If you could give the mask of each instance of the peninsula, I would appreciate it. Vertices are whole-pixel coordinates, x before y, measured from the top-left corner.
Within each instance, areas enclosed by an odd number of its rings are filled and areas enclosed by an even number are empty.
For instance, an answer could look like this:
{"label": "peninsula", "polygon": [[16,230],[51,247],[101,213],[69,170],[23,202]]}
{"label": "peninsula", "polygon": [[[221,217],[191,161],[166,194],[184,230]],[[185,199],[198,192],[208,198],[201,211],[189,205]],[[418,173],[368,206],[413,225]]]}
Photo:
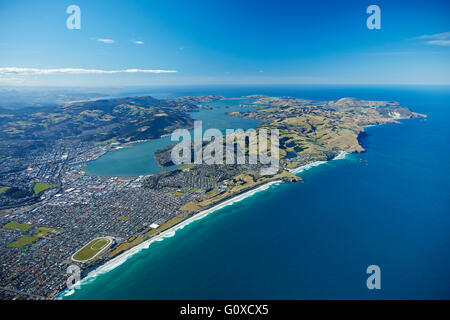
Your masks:
{"label": "peninsula", "polygon": [[[365,126],[389,123],[399,123],[399,119],[426,117],[394,102],[361,100],[346,98],[335,101],[315,101],[288,97],[246,96],[250,108],[246,111],[227,112],[228,116],[259,120],[259,128],[279,129],[279,171],[271,175],[260,175],[261,164],[227,165],[191,164],[154,174],[129,177],[105,177],[89,175],[84,172],[82,164],[124,145],[158,138],[180,128],[191,128],[193,123],[192,115],[201,109],[212,110],[208,102],[225,99],[219,96],[184,97],[160,100],[148,96],[72,103],[30,110],[2,110],[0,116],[0,160],[2,164],[0,172],[0,254],[1,258],[0,295],[3,299],[46,299],[55,297],[66,288],[67,266],[78,265],[85,273],[164,234],[211,212],[225,203],[230,203],[270,184],[302,181],[290,171],[316,161],[328,161],[343,152],[355,153],[365,151],[359,142]],[[172,145],[155,153],[156,159],[163,169],[171,166],[168,155]]]}

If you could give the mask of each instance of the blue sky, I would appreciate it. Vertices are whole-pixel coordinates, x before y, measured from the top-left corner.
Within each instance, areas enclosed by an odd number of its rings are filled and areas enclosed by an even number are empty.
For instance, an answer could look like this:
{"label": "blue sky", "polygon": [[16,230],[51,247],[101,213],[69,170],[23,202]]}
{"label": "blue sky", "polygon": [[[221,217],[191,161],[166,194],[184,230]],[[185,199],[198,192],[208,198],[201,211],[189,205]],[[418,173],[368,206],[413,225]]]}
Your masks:
{"label": "blue sky", "polygon": [[[191,0],[187,1],[159,0],[132,1],[64,0],[42,1],[0,0],[0,85],[53,85],[70,86],[224,84],[450,84],[450,2],[445,0],[409,1],[350,0],[332,1]],[[373,3],[381,8],[381,30],[369,30],[366,26],[366,8]],[[66,29],[67,8],[72,3],[81,8],[81,30]],[[159,74],[148,70],[163,70]]]}

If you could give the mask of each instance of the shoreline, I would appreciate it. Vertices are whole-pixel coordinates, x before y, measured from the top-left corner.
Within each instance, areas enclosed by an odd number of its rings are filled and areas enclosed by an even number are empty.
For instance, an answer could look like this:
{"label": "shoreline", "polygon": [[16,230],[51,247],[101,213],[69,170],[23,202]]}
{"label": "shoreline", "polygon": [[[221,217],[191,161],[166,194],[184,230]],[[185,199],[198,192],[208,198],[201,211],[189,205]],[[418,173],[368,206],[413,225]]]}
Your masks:
{"label": "shoreline", "polygon": [[[190,217],[182,221],[168,229],[156,235],[129,249],[115,257],[92,269],[82,278],[78,284],[80,286],[89,281],[95,279],[98,275],[109,272],[122,264],[135,254],[145,249],[148,249],[153,242],[158,241],[162,241],[166,238],[173,237],[177,231],[197,220],[202,219],[212,213],[225,207],[245,199],[260,191],[267,190],[270,186],[282,183],[284,182],[281,180],[274,180],[276,181],[271,181],[257,187],[236,195],[207,209],[202,210]],[[328,161],[314,161],[287,171],[297,174],[328,162]],[[62,300],[64,296],[69,296],[76,292],[74,291],[79,289],[70,289],[66,288],[52,299],[57,300]],[[339,154],[329,161],[335,160],[345,159],[349,153],[344,151],[340,151]]]}
{"label": "shoreline", "polygon": [[[119,144],[121,145],[111,147],[110,144],[111,149],[109,150],[102,150],[92,158],[88,160],[76,162],[68,163],[69,166],[77,166],[82,165],[84,164],[89,165],[89,163],[94,161],[107,154],[108,153],[126,148],[132,148],[134,144],[139,143],[143,143],[156,140],[164,137],[162,136],[158,137],[160,138],[152,139],[147,139],[132,141],[131,141]],[[101,145],[97,145],[94,147],[101,147]]]}
{"label": "shoreline", "polygon": [[349,153],[345,151],[340,151],[338,155],[336,155],[333,159],[329,160],[322,160],[314,161],[298,167],[291,169],[288,170],[290,173],[297,174],[310,169],[319,165],[324,164],[330,161],[337,160],[345,159]]}
{"label": "shoreline", "polygon": [[[98,275],[109,272],[119,266],[135,254],[145,249],[149,248],[152,243],[156,241],[162,241],[166,238],[173,237],[176,231],[181,229],[195,221],[202,219],[212,213],[225,207],[245,199],[261,191],[267,190],[270,186],[283,183],[282,179],[269,182],[250,190],[219,203],[210,208],[200,211],[192,216],[182,221],[168,229],[148,239],[124,252],[100,265],[86,274],[75,286],[79,285],[80,286],[92,279],[93,279]],[[60,300],[65,296],[71,296],[77,289],[70,289],[66,288],[52,299],[56,300]]]}

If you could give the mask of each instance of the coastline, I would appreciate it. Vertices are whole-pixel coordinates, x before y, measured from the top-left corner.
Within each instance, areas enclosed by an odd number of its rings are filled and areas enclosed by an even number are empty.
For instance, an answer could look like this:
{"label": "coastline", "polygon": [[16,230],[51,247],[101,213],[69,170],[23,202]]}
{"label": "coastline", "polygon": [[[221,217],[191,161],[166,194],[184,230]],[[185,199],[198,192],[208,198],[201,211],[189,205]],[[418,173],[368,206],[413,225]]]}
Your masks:
{"label": "coastline", "polygon": [[[112,147],[109,144],[110,148],[109,150],[99,150],[99,152],[93,157],[88,160],[75,162],[68,163],[69,166],[77,166],[82,165],[84,164],[89,165],[89,163],[94,161],[107,154],[107,153],[126,148],[132,148],[134,144],[138,143],[142,143],[150,141],[153,141],[165,137],[163,136],[158,137],[160,138],[152,139],[147,139],[132,141],[121,143],[120,145]],[[96,146],[100,146],[102,145],[98,145]]]}
{"label": "coastline", "polygon": [[[270,186],[283,183],[282,179],[268,182],[253,189],[244,192],[217,204],[210,208],[205,209],[182,221],[168,229],[148,239],[113,258],[94,268],[85,275],[76,286],[80,285],[93,279],[98,275],[109,272],[119,266],[135,254],[145,249],[149,248],[152,243],[156,241],[162,241],[166,238],[173,237],[177,230],[183,229],[187,225],[195,221],[203,218],[216,211],[245,199],[260,191],[267,190]],[[314,161],[287,171],[297,174],[328,162],[328,161]],[[66,288],[54,297],[55,300],[60,300],[65,296],[69,296],[76,292],[75,290]],[[345,159],[349,153],[344,151],[340,151],[339,154],[329,161],[335,160]]]}
{"label": "coastline", "polygon": [[[79,286],[88,281],[95,278],[96,276],[110,271],[119,266],[135,254],[149,247],[154,241],[161,241],[165,238],[168,238],[174,236],[176,231],[181,229],[193,222],[201,219],[216,211],[245,199],[261,191],[267,190],[270,186],[283,183],[282,179],[269,182],[250,190],[219,203],[210,208],[201,211],[186,219],[166,230],[148,239],[124,252],[100,265],[96,267],[80,280],[75,286]],[[65,296],[71,296],[76,290],[66,288],[52,299],[56,300],[60,300]]]}
{"label": "coastline", "polygon": [[[228,226],[228,217],[227,219],[223,218],[226,216],[245,217],[250,210],[252,212],[251,216],[246,218],[251,219],[253,214],[253,202],[259,202],[262,198],[266,203],[266,198],[273,198],[276,204],[276,199],[279,199],[275,195],[279,193],[289,193],[289,195],[293,195],[292,197],[282,198],[285,199],[295,199],[296,189],[289,186],[278,185],[278,186],[269,187],[268,193],[261,193],[253,198],[249,197],[246,202],[242,201],[233,205],[229,205],[227,208],[217,209],[222,211],[215,212],[211,212],[216,214],[214,215],[210,214],[209,218],[205,219],[201,222],[196,224],[192,224],[191,227],[184,229],[184,232],[180,231],[178,234],[178,238],[171,239],[167,239],[166,243],[154,243],[152,248],[150,247],[151,250],[141,252],[139,255],[137,251],[137,254],[132,259],[130,255],[130,260],[122,264],[124,265],[118,265],[118,269],[106,271],[101,275],[97,279],[95,274],[89,279],[83,284],[82,289],[76,290],[74,294],[70,297],[66,296],[62,299],[77,299],[80,297],[86,297],[91,298],[91,289],[96,290],[98,283],[101,287],[103,282],[105,283],[104,279],[111,277],[112,278],[119,274],[123,273],[125,274],[127,270],[133,269],[133,272],[126,274],[126,277],[135,277],[135,278],[139,276],[139,281],[142,280],[137,272],[135,275],[134,266],[136,261],[144,258],[148,260],[148,264],[147,267],[151,268],[153,264],[157,265],[154,260],[155,255],[159,256],[159,253],[164,252],[169,250],[168,255],[172,256],[172,245],[175,250],[175,245],[181,242],[182,244],[186,239],[186,241],[191,239],[192,233],[197,233],[198,229],[215,229],[218,224],[220,228],[223,222],[227,222],[227,223],[224,223],[224,226]],[[367,159],[372,159],[372,164],[369,169],[364,167],[365,173],[371,173],[376,167],[375,163],[375,159],[379,159],[381,154],[375,155],[377,154],[372,154],[368,152],[368,154],[364,154],[364,150],[361,154],[357,153],[348,155],[346,161],[340,161],[334,162],[330,160],[336,160],[341,159],[339,150],[342,148],[336,148],[332,154],[331,152],[331,158],[328,154],[328,161],[318,162],[320,163],[314,163],[314,160],[325,160],[325,157],[318,158],[314,159],[315,158],[310,158],[310,160],[304,161],[307,157],[303,158],[299,157],[302,161],[296,165],[290,166],[290,172],[294,171],[294,173],[298,176],[304,177],[306,181],[303,184],[304,186],[299,185],[300,189],[297,193],[298,197],[303,195],[303,190],[308,190],[312,187],[308,184],[314,184],[316,183],[315,179],[321,179],[321,177],[326,175],[333,170],[340,170],[340,167],[347,167],[343,169],[352,169],[352,167],[357,165],[362,167],[362,165],[367,166]],[[384,126],[384,124],[378,124],[363,126],[363,130],[367,131],[369,137],[361,136],[361,141],[357,139],[361,146],[367,147],[367,151],[371,151],[369,150],[372,145],[378,146],[377,143],[385,142],[383,140],[387,138],[386,142],[391,137],[396,138],[396,132],[394,132],[393,127],[396,127],[398,123],[394,126],[393,123],[385,123],[390,125],[388,126]],[[117,257],[122,254],[124,254],[134,248],[130,247],[128,249],[121,252],[115,257],[111,255],[113,257],[109,258],[103,259],[105,258],[99,259],[98,263],[94,263],[90,268],[84,270],[83,274],[83,278],[92,272],[96,269],[101,267],[105,264],[110,260]],[[190,213],[190,216],[186,216],[183,220],[178,220],[178,224],[182,223],[184,219],[190,218],[199,213],[200,211],[208,209],[214,206],[219,205],[223,202],[237,196],[238,194],[233,195],[227,199],[226,198],[221,201],[217,202],[211,206],[205,207]],[[64,268],[68,266],[63,266],[61,270],[62,277],[61,279],[63,280],[59,290],[55,290],[51,293],[54,298],[61,294],[65,289],[64,281],[66,277]],[[152,236],[146,236],[141,238],[134,242],[136,244],[133,246],[138,246],[154,237],[158,236],[154,235]],[[406,130],[411,128],[418,129],[418,127],[405,125],[404,128],[396,129],[400,131],[399,136],[403,138],[403,141],[408,141],[408,135],[404,136],[400,135],[402,134],[401,130],[404,129]],[[233,239],[230,239],[219,237],[215,233],[216,237],[214,238],[219,238],[220,241],[226,245],[223,246],[227,247],[231,245]],[[378,138],[378,132],[376,133],[374,128],[382,125],[384,127],[390,127],[382,131],[380,136],[384,139]],[[346,182],[348,177],[353,178],[353,174],[350,170],[346,170],[346,175],[344,179]],[[172,233],[166,234],[159,238],[154,241],[162,241],[163,238],[172,236]],[[330,161],[330,163],[318,169],[317,168],[311,169],[319,165]],[[203,279],[200,275],[194,280],[199,283]],[[165,281],[167,284],[172,283],[169,278],[164,278],[163,285]],[[270,214],[271,210],[273,213],[277,209],[269,209],[263,208],[265,213],[266,209]],[[203,253],[202,250],[195,249],[197,250],[191,250],[197,254]],[[171,229],[177,225],[172,225],[171,228],[165,230],[161,230],[158,235],[163,233],[169,229]],[[250,219],[250,226],[254,227],[257,225]],[[178,281],[180,281],[178,285],[184,281],[181,274]],[[322,200],[325,201],[325,199],[318,194],[317,196],[320,201]],[[164,266],[169,265],[171,259],[168,259]],[[244,233],[247,228],[243,228],[239,230]],[[291,207],[296,210],[295,203],[294,202]],[[245,207],[245,210],[239,210],[240,207]],[[415,151],[413,150],[408,150],[405,146],[405,151]],[[425,136],[425,130],[423,138],[428,138],[428,136]],[[75,173],[79,170],[70,170]],[[291,206],[286,206],[286,209],[290,209]],[[133,143],[132,147],[138,146]],[[123,147],[120,146],[115,148],[119,149]],[[292,188],[295,192],[290,193]],[[156,297],[158,294],[158,290],[155,293]],[[411,100],[411,104],[414,104],[414,101]],[[316,184],[321,186],[326,184]],[[63,250],[69,252],[73,250]],[[176,281],[173,286],[177,286]],[[429,181],[428,179],[422,180],[423,181]],[[195,283],[189,283],[190,285],[194,284],[195,287]],[[334,176],[335,177],[333,172],[332,177],[332,180]],[[115,150],[104,152],[107,153]],[[241,236],[245,235],[239,235],[238,240]],[[427,107],[423,107],[425,111]],[[420,122],[424,121],[420,118]],[[332,184],[335,186],[340,184]],[[125,208],[128,206],[124,205],[123,207]],[[173,210],[166,212],[174,212]],[[208,231],[208,234],[215,235],[212,234]],[[308,237],[304,237],[304,239],[308,239]],[[65,261],[60,259],[57,261]],[[425,105],[429,102],[424,102]],[[417,139],[421,136],[416,136]],[[81,166],[82,171],[84,166]],[[232,221],[236,218],[231,218]],[[252,271],[250,269],[245,271]],[[395,142],[399,141],[394,139]],[[251,190],[250,187],[247,191]],[[422,158],[416,160],[422,160]],[[124,245],[123,248],[127,248]],[[322,181],[327,181],[325,180],[319,180]],[[59,251],[62,252],[61,248]],[[173,255],[176,256],[175,252]],[[413,122],[418,122],[417,120]],[[394,145],[393,149],[395,147],[395,143]],[[104,155],[99,155],[100,157]],[[426,160],[426,156],[425,158],[423,160]],[[398,173],[397,171],[393,173]],[[117,183],[120,185],[122,183]],[[178,229],[174,231],[175,233]],[[196,248],[191,246],[191,248]],[[374,129],[372,133],[372,129]],[[402,167],[398,169],[402,169]],[[104,176],[105,178],[108,176]],[[262,186],[263,182],[260,186]],[[319,202],[320,204],[323,202]],[[342,178],[341,176],[338,177]],[[439,153],[436,154],[439,155]],[[417,163],[420,164],[420,162]],[[383,172],[380,173],[383,174]],[[69,186],[66,187],[69,188]],[[199,233],[202,234],[202,232]],[[247,237],[244,238],[247,239]]]}
{"label": "coastline", "polygon": [[[322,160],[324,161],[314,161],[298,167],[291,169],[287,170],[290,172],[294,174],[297,174],[314,167],[327,163],[328,161]],[[349,153],[345,151],[340,151],[339,154],[329,161],[345,159],[346,157]]]}

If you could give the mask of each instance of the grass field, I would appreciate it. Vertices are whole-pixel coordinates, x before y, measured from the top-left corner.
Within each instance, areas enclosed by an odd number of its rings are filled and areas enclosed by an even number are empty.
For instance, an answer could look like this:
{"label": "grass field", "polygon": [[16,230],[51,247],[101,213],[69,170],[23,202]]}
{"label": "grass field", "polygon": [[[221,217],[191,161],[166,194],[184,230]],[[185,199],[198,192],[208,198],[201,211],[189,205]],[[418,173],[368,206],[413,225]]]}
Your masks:
{"label": "grass field", "polygon": [[197,165],[195,164],[187,164],[183,166],[179,169],[182,170],[189,169],[194,167]]}
{"label": "grass field", "polygon": [[219,191],[215,188],[205,193],[205,196],[209,198],[213,197],[219,193]]}
{"label": "grass field", "polygon": [[108,238],[98,238],[93,240],[86,245],[75,253],[72,257],[73,260],[82,261],[86,261],[91,259],[109,245],[111,244],[111,240]]}
{"label": "grass field", "polygon": [[29,230],[35,226],[30,224],[25,224],[14,222],[9,222],[3,226],[4,229],[15,230],[20,230],[24,232],[28,231]]}
{"label": "grass field", "polygon": [[1,194],[11,188],[7,186],[0,186],[0,194]]}
{"label": "grass field", "polygon": [[117,142],[117,139],[116,138],[112,138],[104,141],[95,142],[96,145],[106,145]]}
{"label": "grass field", "polygon": [[48,189],[52,188],[52,186],[48,184],[40,182],[38,182],[33,185],[33,190],[34,194],[38,195],[40,193]]}
{"label": "grass field", "polygon": [[14,241],[9,244],[8,243],[8,247],[12,247],[16,248],[21,249],[28,245],[30,245],[36,241],[36,238],[33,236],[23,236]]}
{"label": "grass field", "polygon": [[196,211],[200,209],[201,207],[198,202],[192,202],[192,201],[187,203],[181,207],[180,206],[180,210],[182,210],[186,211],[191,212],[191,213]]}
{"label": "grass field", "polygon": [[128,221],[130,218],[126,216],[119,216],[118,219],[122,221]]}
{"label": "grass field", "polygon": [[44,227],[38,227],[35,232],[35,237],[41,237],[46,235],[47,233],[52,232],[56,230],[55,228],[48,227],[42,226]]}
{"label": "grass field", "polygon": [[[115,256],[124,251],[142,242],[147,239],[145,237],[137,236],[133,236],[129,238],[127,242],[121,244],[112,251],[109,255],[110,258]],[[183,220],[183,219],[177,216],[169,220],[158,228],[151,230],[145,234],[145,235],[150,237],[170,228],[171,227]]]}
{"label": "grass field", "polygon": [[167,229],[171,227],[181,221],[182,219],[178,217],[174,217],[159,227],[148,232],[144,235],[150,236],[154,235]]}
{"label": "grass field", "polygon": [[133,236],[126,242],[121,244],[114,249],[109,255],[109,257],[113,257],[126,250],[142,242],[147,238],[143,237],[139,237]]}
{"label": "grass field", "polygon": [[[56,230],[55,228],[47,227],[38,227],[35,232],[33,236],[23,236],[12,242],[8,244],[8,247],[12,247],[21,249],[28,245],[31,245],[41,237],[45,236],[47,233],[52,232]],[[22,226],[31,226],[29,225],[23,225],[22,223]],[[16,223],[12,222],[9,224],[13,223],[15,224]],[[21,229],[23,231],[27,231],[22,229]],[[26,229],[29,230],[30,228]],[[33,227],[32,224],[31,227]]]}

